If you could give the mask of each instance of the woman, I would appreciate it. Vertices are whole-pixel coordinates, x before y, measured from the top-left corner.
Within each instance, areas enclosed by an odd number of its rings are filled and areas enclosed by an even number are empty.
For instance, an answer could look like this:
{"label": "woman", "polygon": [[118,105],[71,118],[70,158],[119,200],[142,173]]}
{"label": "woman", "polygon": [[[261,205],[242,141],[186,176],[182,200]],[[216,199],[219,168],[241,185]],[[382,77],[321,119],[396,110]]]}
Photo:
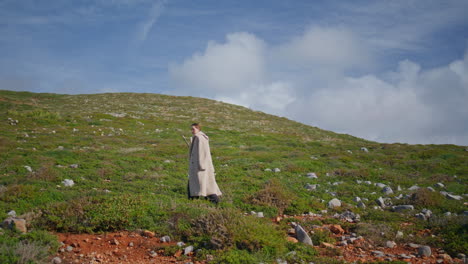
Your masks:
{"label": "woman", "polygon": [[191,124],[191,131],[193,135],[190,146],[189,171],[188,195],[190,199],[201,197],[204,197],[217,204],[219,201],[219,196],[222,194],[216,182],[214,172],[214,167],[212,161],[209,144],[209,137],[201,131],[201,126],[197,123]]}

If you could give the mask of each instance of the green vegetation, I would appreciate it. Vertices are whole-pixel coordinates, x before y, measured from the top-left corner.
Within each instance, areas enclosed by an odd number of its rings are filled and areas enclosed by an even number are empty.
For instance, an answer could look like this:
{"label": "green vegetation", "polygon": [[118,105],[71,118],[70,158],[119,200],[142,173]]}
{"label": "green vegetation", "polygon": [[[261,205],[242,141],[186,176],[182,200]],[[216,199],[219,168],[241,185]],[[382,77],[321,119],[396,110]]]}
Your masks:
{"label": "green vegetation", "polygon": [[[388,238],[400,229],[418,239],[417,229],[430,228],[437,236],[428,242],[453,254],[468,251],[466,218],[462,217],[435,222],[415,220],[414,214],[425,208],[430,209],[438,218],[448,211],[462,215],[467,208],[463,201],[450,200],[440,194],[441,190],[460,195],[468,193],[468,153],[464,147],[452,145],[418,145],[377,143],[304,125],[290,120],[207,99],[149,94],[130,94],[63,95],[0,91],[0,218],[4,220],[11,209],[19,215],[30,213],[30,232],[27,239],[15,233],[6,232],[1,235],[0,263],[9,263],[18,257],[18,248],[27,244],[40,248],[34,258],[41,259],[52,243],[44,241],[42,230],[62,232],[104,232],[122,230],[148,229],[192,244],[222,263],[269,263],[279,258],[293,262],[342,263],[331,258],[340,252],[330,252],[330,257],[319,257],[313,248],[287,242],[285,226],[272,224],[268,218],[282,213],[293,215],[324,210],[333,193],[344,203],[342,209],[330,210],[330,214],[348,209],[360,214],[363,222],[355,228],[359,234],[377,236],[379,228],[385,228]],[[209,136],[218,184],[224,194],[218,208],[206,201],[186,199],[187,169],[187,148],[180,135],[189,136],[189,124],[199,121]],[[413,204],[416,211],[399,213],[388,210],[373,210],[374,200],[383,195],[380,188],[356,181],[379,182],[390,185],[395,192],[399,185],[410,198],[393,201],[400,204]],[[355,208],[354,196],[366,198],[367,209]],[[329,241],[329,235],[324,231],[316,231],[314,240]],[[431,192],[424,188],[410,193],[407,188],[416,184],[421,187],[433,187],[437,192]],[[264,212],[266,219],[244,215],[250,211]],[[61,182],[68,178],[75,182],[74,187],[65,187]],[[319,185],[315,192],[305,189],[306,183]],[[306,178],[308,172],[317,173],[318,179]],[[434,186],[438,181],[446,186],[442,189]],[[406,228],[400,225],[404,222],[414,223]],[[381,244],[385,237],[373,238]],[[281,172],[265,171],[279,167]],[[369,152],[360,151],[362,147],[368,148]]]}

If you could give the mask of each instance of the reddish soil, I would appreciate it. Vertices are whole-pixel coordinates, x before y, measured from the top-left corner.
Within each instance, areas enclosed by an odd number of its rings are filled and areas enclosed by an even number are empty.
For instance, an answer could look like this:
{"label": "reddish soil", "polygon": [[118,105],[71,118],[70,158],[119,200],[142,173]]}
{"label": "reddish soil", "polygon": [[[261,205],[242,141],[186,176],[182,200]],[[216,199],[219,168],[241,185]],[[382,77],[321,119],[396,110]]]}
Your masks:
{"label": "reddish soil", "polygon": [[[56,255],[62,259],[62,263],[130,263],[134,264],[153,263],[182,263],[192,262],[196,264],[200,264],[205,262],[196,261],[192,260],[192,256],[183,256],[183,248],[173,256],[164,256],[164,252],[161,247],[175,245],[175,242],[161,243],[160,238],[152,236],[144,236],[138,233],[123,232],[117,233],[108,233],[100,235],[80,234],[65,234],[61,233],[57,234],[58,240],[64,244]],[[68,246],[74,247],[70,252],[66,250]]]}

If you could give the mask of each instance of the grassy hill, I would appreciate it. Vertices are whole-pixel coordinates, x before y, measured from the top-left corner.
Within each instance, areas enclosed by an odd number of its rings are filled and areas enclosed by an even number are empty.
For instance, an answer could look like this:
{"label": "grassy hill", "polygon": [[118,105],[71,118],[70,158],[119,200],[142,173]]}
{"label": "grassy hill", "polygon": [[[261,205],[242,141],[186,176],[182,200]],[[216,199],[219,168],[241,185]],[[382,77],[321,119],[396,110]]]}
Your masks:
{"label": "grassy hill", "polygon": [[[3,231],[0,241],[3,245],[3,257],[10,260],[15,257],[6,250],[23,240],[48,242],[46,231],[65,232],[99,232],[146,229],[191,243],[216,256],[219,261],[236,263],[233,259],[270,262],[292,250],[303,253],[303,260],[313,259],[313,249],[288,243],[285,238],[286,223],[275,225],[268,218],[279,214],[296,215],[310,212],[319,213],[327,208],[327,202],[333,198],[339,198],[343,204],[340,208],[328,209],[327,216],[349,210],[361,214],[361,224],[347,227],[372,234],[369,226],[385,226],[388,235],[404,230],[405,239],[444,248],[452,254],[468,252],[467,218],[462,215],[467,209],[466,200],[468,173],[468,152],[465,147],[452,145],[428,145],[384,144],[335,133],[242,107],[201,98],[129,93],[84,95],[63,95],[0,91],[0,218],[4,220],[11,209],[19,215],[26,215],[31,232],[28,237],[7,231]],[[219,209],[203,200],[190,201],[186,199],[188,149],[180,135],[190,136],[190,124],[199,121],[209,136],[218,184],[224,194]],[[391,198],[393,204],[412,204],[416,210],[402,213],[378,209],[375,200],[381,196]],[[428,220],[418,220],[413,216],[426,207],[435,214]],[[394,189],[394,194],[385,195],[375,183],[384,183]],[[355,196],[367,199],[365,208],[356,208]],[[242,215],[249,211],[264,212],[265,218]],[[434,237],[417,236],[420,229],[430,229]],[[447,199],[440,191],[462,196],[461,200]],[[61,183],[66,179],[74,180],[75,186],[66,187]],[[319,184],[316,190],[308,191],[305,184]],[[316,173],[318,180],[305,177],[310,172]],[[407,189],[413,184],[423,188],[411,191]],[[445,187],[433,187],[440,182]],[[268,171],[278,167],[280,172]],[[449,211],[453,216],[444,216]]]}

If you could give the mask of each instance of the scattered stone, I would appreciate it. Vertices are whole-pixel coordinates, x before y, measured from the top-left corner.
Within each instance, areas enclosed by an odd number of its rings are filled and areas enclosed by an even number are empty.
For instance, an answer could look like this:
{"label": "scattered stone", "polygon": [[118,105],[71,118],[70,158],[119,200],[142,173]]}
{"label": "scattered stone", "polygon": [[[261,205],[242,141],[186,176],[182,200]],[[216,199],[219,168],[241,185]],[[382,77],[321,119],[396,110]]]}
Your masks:
{"label": "scattered stone", "polygon": [[70,167],[69,168],[75,169],[79,167],[79,165],[77,164],[72,164],[68,166]]}
{"label": "scattered stone", "polygon": [[15,211],[13,210],[12,210],[6,214],[10,217],[16,217],[17,216]]}
{"label": "scattered stone", "polygon": [[118,245],[121,243],[116,239],[115,238],[111,240],[110,243],[112,245]]}
{"label": "scattered stone", "polygon": [[431,187],[429,187],[425,188],[432,192],[435,192],[435,189]]}
{"label": "scattered stone", "polygon": [[420,187],[416,185],[411,186],[413,187],[408,188],[408,190],[413,191],[418,190]]}
{"label": "scattered stone", "polygon": [[393,241],[386,241],[385,246],[388,248],[392,248],[396,247],[397,244]]}
{"label": "scattered stone", "polygon": [[61,258],[59,257],[54,257],[51,262],[53,264],[61,264],[62,262]]}
{"label": "scattered stone", "polygon": [[177,246],[181,247],[185,246],[185,243],[183,242],[177,242]]}
{"label": "scattered stone", "polygon": [[359,201],[357,205],[358,209],[359,208],[365,209],[366,207],[366,205],[361,201]]}
{"label": "scattered stone", "polygon": [[360,215],[358,214],[356,214],[348,210],[344,212],[343,213],[338,215],[337,218],[339,218],[348,222],[359,222],[360,220]]}
{"label": "scattered stone", "polygon": [[166,243],[171,242],[171,238],[170,237],[166,235],[166,236],[161,237],[160,240],[162,243]]}
{"label": "scattered stone", "polygon": [[305,187],[307,190],[312,191],[316,190],[318,185],[319,184],[311,184],[307,183]]}
{"label": "scattered stone", "polygon": [[282,171],[278,168],[275,168],[274,171],[276,173],[280,172]]}
{"label": "scattered stone", "polygon": [[382,208],[384,208],[386,206],[384,201],[382,197],[379,197],[376,201],[377,204]]}
{"label": "scattered stone", "polygon": [[69,179],[66,179],[62,181],[62,184],[66,187],[71,187],[75,185],[73,184],[75,184],[73,180]]}
{"label": "scattered stone", "polygon": [[368,153],[369,151],[367,148],[363,147],[361,147],[361,151]]}
{"label": "scattered stone", "polygon": [[386,255],[381,251],[373,250],[375,251],[370,252],[376,257],[383,257]]}
{"label": "scattered stone", "polygon": [[360,202],[361,200],[361,198],[360,197],[356,197],[352,200],[355,202]]}
{"label": "scattered stone", "polygon": [[440,263],[453,263],[453,260],[450,255],[449,255],[445,253],[441,253],[443,254],[439,254],[438,257],[439,258],[443,261]]}
{"label": "scattered stone", "polygon": [[401,189],[400,185],[397,186],[397,191],[402,191],[402,187]]}
{"label": "scattered stone", "polygon": [[24,166],[25,169],[29,172],[33,172],[32,168],[29,166]]}
{"label": "scattered stone", "polygon": [[448,193],[444,196],[446,196],[446,198],[453,200],[458,200],[458,201],[463,199],[463,197],[459,195],[453,195]]}
{"label": "scattered stone", "polygon": [[71,246],[67,246],[66,249],[67,252],[72,252],[74,248]]}
{"label": "scattered stone", "polygon": [[451,216],[452,213],[450,212],[446,212],[445,211],[444,216]]}
{"label": "scattered stone", "polygon": [[439,182],[440,183],[436,183],[434,186],[434,187],[439,188],[443,188],[446,186],[444,184]]}
{"label": "scattered stone", "polygon": [[157,257],[159,255],[153,250],[149,252],[150,257],[153,258]]}
{"label": "scattered stone", "polygon": [[426,216],[426,218],[430,218],[432,215],[432,211],[428,209],[424,209],[420,212]]}
{"label": "scattered stone", "polygon": [[387,186],[383,188],[382,191],[385,195],[393,194],[393,191],[391,187]]}
{"label": "scattered stone", "polygon": [[307,173],[307,177],[311,179],[318,179],[318,175],[317,177],[316,173]]}
{"label": "scattered stone", "polygon": [[376,186],[380,188],[383,188],[387,186],[386,184],[380,183],[375,183],[375,187]]}
{"label": "scattered stone", "polygon": [[192,245],[187,247],[184,249],[184,255],[187,255],[193,252],[194,248]]}
{"label": "scattered stone", "polygon": [[59,146],[58,145],[57,150],[64,150],[64,147],[63,146]]}
{"label": "scattered stone", "polygon": [[269,168],[268,168],[263,171],[267,172],[269,172],[273,171]]}
{"label": "scattered stone", "polygon": [[299,242],[296,238],[288,236],[287,239],[288,242],[297,243]]}
{"label": "scattered stone", "polygon": [[414,210],[414,206],[412,205],[396,205],[398,206],[394,206],[393,205],[392,210],[396,212],[400,212],[406,210]]}
{"label": "scattered stone", "polygon": [[371,185],[373,183],[370,181],[364,181],[365,184]]}
{"label": "scattered stone", "polygon": [[134,247],[134,243],[132,242],[131,242],[127,245],[130,247]]}
{"label": "scattered stone", "polygon": [[261,218],[265,217],[264,216],[263,212],[258,212],[257,215],[257,217]]}
{"label": "scattered stone", "polygon": [[17,120],[15,120],[11,118],[8,118],[8,123],[11,125],[16,125],[20,122]]}
{"label": "scattered stone", "polygon": [[421,247],[421,245],[413,243],[409,243],[408,246],[412,248],[416,249]]}
{"label": "scattered stone", "polygon": [[421,213],[419,213],[415,215],[416,218],[420,220],[426,221],[427,220],[427,216],[426,218],[425,214]]}
{"label": "scattered stone", "polygon": [[2,226],[2,227],[7,228],[12,230],[15,229],[21,232],[22,233],[27,233],[26,220],[24,219],[13,217],[9,217],[3,221]]}
{"label": "scattered stone", "polygon": [[431,248],[428,246],[422,246],[418,248],[418,255],[421,257],[430,257],[432,255]]}
{"label": "scattered stone", "polygon": [[330,208],[334,208],[341,207],[341,201],[339,199],[335,198],[334,198],[328,202],[328,207]]}
{"label": "scattered stone", "polygon": [[295,230],[297,239],[302,243],[307,244],[313,246],[313,243],[311,239],[307,233],[300,225],[296,225]]}

